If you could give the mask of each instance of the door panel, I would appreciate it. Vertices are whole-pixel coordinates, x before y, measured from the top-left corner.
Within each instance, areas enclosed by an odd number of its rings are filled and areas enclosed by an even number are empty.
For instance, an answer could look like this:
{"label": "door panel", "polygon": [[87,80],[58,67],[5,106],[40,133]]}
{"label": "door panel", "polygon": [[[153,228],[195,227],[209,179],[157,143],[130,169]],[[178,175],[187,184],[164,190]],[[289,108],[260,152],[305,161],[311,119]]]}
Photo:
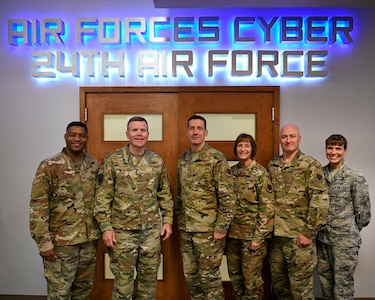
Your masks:
{"label": "door panel", "polygon": [[[80,92],[80,108],[81,120],[86,122],[89,132],[87,152],[97,158],[100,164],[108,152],[126,145],[126,141],[104,141],[104,116],[112,114],[141,115],[162,114],[162,139],[157,141],[149,141],[146,147],[161,155],[166,163],[174,199],[177,191],[177,156],[190,147],[186,135],[187,121],[190,116],[197,113],[208,114],[212,113],[221,114],[255,114],[255,138],[258,146],[257,161],[265,166],[272,157],[278,154],[279,108],[279,87],[81,87]],[[158,280],[157,291],[157,300],[188,300],[189,296],[182,269],[177,222],[174,222],[172,235],[170,239],[162,244],[163,262],[163,280]],[[113,287],[113,280],[104,278],[104,259],[106,251],[104,244],[100,241],[94,287],[91,299],[100,300],[111,299],[111,294]],[[233,144],[237,135],[230,140],[214,140],[207,143],[223,152],[229,160],[236,160],[233,151]],[[270,299],[269,273],[266,268],[265,272],[266,290],[265,299]],[[225,282],[226,299],[231,299],[231,287],[229,282]],[[238,128],[238,133],[248,132],[248,128]],[[126,120],[122,129],[125,137],[126,127]],[[210,134],[210,123],[207,128]],[[230,123],[221,126],[232,126]],[[151,126],[149,132],[154,130]]]}
{"label": "door panel", "polygon": [[[164,158],[167,169],[174,169],[177,158],[177,145],[174,139],[177,134],[177,127],[170,124],[177,124],[177,94],[173,93],[95,93],[86,96],[86,107],[88,111],[88,119],[87,124],[89,132],[90,142],[88,143],[87,152],[93,154],[101,163],[107,153],[115,149],[123,147],[127,142],[121,141],[104,141],[104,134],[103,121],[105,115],[116,114],[126,114],[141,115],[145,113],[150,114],[162,114],[162,141],[149,141],[147,145],[148,148],[158,153]],[[184,278],[178,262],[180,260],[179,253],[178,243],[172,239],[162,243],[162,252],[164,257],[163,272],[164,281],[158,281],[158,292],[160,295],[160,299],[178,299],[175,291],[164,288],[165,283],[178,284],[178,277]],[[111,292],[113,288],[113,280],[104,279],[104,255],[107,249],[101,241],[99,247],[97,263],[97,269],[95,281],[95,287],[92,294],[92,299],[111,299]],[[176,174],[169,172],[169,180],[172,182],[176,181]],[[126,130],[126,123],[124,120],[123,131],[124,137]],[[175,188],[172,193],[175,195]],[[148,130],[152,131],[152,127]],[[178,231],[174,228],[174,232]],[[178,235],[174,234],[174,238]]]}

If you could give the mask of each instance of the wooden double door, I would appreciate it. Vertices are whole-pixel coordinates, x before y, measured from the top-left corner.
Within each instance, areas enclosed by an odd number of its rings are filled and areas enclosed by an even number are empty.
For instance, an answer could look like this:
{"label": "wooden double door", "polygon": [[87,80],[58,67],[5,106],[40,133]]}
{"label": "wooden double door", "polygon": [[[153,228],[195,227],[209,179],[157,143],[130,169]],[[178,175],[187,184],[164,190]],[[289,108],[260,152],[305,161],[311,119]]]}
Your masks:
{"label": "wooden double door", "polygon": [[[187,120],[191,115],[198,114],[234,115],[232,116],[247,114],[254,116],[254,133],[258,148],[256,160],[265,166],[272,157],[278,154],[279,106],[279,87],[265,87],[260,87],[80,87],[80,117],[88,126],[89,138],[87,148],[87,152],[94,156],[101,163],[108,152],[124,146],[126,141],[106,138],[105,120],[106,116],[117,115],[159,115],[161,119],[161,138],[149,141],[146,147],[161,155],[165,161],[174,198],[177,190],[177,157],[188,148],[189,144],[186,136]],[[157,300],[189,300],[189,295],[182,271],[182,263],[179,246],[179,236],[176,222],[174,222],[173,233],[170,239],[162,243],[163,262],[162,279],[157,282]],[[113,280],[106,277],[105,266],[106,262],[105,257],[107,251],[104,245],[100,240],[97,262],[95,281],[91,299],[104,300],[111,299],[111,294],[113,287]],[[217,139],[207,141],[211,146],[223,152],[229,161],[237,160],[233,152],[234,141],[238,134],[248,132],[248,128],[241,127],[236,129],[237,134],[230,139]],[[265,270],[265,299],[270,299],[270,292],[269,273]],[[217,128],[210,128],[210,122],[207,126],[209,139],[211,129],[220,130],[231,124],[216,124]],[[231,287],[229,282],[224,282],[226,293],[226,299],[231,299]],[[125,138],[126,123],[120,128]],[[153,132],[151,126],[148,131]]]}

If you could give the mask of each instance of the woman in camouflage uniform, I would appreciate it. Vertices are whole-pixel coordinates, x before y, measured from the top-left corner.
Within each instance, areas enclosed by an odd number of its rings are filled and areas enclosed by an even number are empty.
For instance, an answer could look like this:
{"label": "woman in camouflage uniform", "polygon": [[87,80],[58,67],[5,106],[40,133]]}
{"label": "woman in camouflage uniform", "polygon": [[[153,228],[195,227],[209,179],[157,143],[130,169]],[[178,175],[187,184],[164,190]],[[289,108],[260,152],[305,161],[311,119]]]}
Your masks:
{"label": "woman in camouflage uniform", "polygon": [[358,262],[358,253],[361,242],[360,232],[362,228],[368,225],[370,221],[371,213],[369,194],[367,183],[363,175],[349,167],[344,160],[347,148],[347,139],[341,135],[331,135],[326,141],[326,156],[329,162],[323,169],[328,187],[329,195],[329,206],[328,223],[318,234],[317,240],[318,268],[324,299],[335,300],[345,300],[354,299],[354,272]]}
{"label": "woman in camouflage uniform", "polygon": [[234,145],[234,153],[239,159],[239,163],[231,167],[234,181],[234,188],[237,196],[236,207],[236,212],[229,228],[227,243],[227,248],[228,270],[233,289],[233,297],[236,300],[254,299],[262,299],[263,295],[263,283],[262,274],[263,262],[267,252],[267,245],[266,240],[270,235],[273,228],[274,200],[272,185],[268,173],[264,167],[257,163],[254,157],[256,153],[256,145],[255,141],[251,135],[243,133],[238,136]]}

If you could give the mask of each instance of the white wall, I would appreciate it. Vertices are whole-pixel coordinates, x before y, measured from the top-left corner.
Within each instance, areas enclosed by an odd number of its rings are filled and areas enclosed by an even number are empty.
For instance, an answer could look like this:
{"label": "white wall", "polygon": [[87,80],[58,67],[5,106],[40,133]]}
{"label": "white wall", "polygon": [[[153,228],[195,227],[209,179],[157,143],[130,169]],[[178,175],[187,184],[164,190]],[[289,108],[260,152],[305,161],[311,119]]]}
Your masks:
{"label": "white wall", "polygon": [[[43,159],[59,151],[64,145],[63,136],[65,127],[69,121],[79,119],[79,85],[137,85],[137,82],[126,83],[122,80],[90,79],[79,81],[72,79],[50,81],[44,84],[32,77],[30,69],[30,52],[26,56],[23,51],[9,46],[7,42],[7,20],[12,18],[39,17],[59,17],[69,15],[77,17],[94,16],[104,12],[107,7],[117,7],[121,12],[130,6],[130,1],[98,0],[85,4],[81,1],[66,0],[61,2],[37,0],[28,2],[20,0],[0,2],[0,131],[0,168],[1,172],[0,193],[0,294],[12,294],[41,295],[46,294],[45,281],[43,277],[42,263],[28,229],[28,210],[31,182],[38,164]],[[375,127],[375,102],[373,89],[375,89],[375,41],[373,37],[375,8],[355,8],[360,28],[352,51],[329,61],[329,76],[319,83],[311,84],[301,80],[292,82],[265,80],[257,80],[256,85],[281,85],[281,124],[292,123],[299,125],[303,138],[301,147],[303,151],[315,157],[325,164],[324,141],[331,133],[341,133],[349,140],[347,160],[351,166],[359,169],[366,177],[370,186],[371,199],[375,199],[375,167],[372,155],[375,148],[375,140],[373,131]],[[375,245],[375,237],[372,233],[375,229],[375,219],[362,233],[363,243],[360,253],[359,265],[355,275],[356,281],[356,297],[375,297],[375,288],[373,281],[375,259],[373,252]],[[154,10],[152,0],[142,0],[131,4],[133,9],[143,9],[149,12]],[[142,82],[138,85],[152,85],[157,83]],[[140,17],[143,11],[136,11]]]}

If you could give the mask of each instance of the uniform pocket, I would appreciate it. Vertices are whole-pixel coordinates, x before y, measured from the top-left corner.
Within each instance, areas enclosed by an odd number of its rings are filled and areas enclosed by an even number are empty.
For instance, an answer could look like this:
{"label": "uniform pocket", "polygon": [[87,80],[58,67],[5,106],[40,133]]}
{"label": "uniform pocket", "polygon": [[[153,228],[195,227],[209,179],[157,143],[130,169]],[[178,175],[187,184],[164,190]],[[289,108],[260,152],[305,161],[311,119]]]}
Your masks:
{"label": "uniform pocket", "polygon": [[57,283],[57,279],[60,276],[62,268],[62,263],[60,259],[56,259],[55,261],[49,261],[45,260],[43,261],[44,269],[44,276],[49,282],[53,282]]}

